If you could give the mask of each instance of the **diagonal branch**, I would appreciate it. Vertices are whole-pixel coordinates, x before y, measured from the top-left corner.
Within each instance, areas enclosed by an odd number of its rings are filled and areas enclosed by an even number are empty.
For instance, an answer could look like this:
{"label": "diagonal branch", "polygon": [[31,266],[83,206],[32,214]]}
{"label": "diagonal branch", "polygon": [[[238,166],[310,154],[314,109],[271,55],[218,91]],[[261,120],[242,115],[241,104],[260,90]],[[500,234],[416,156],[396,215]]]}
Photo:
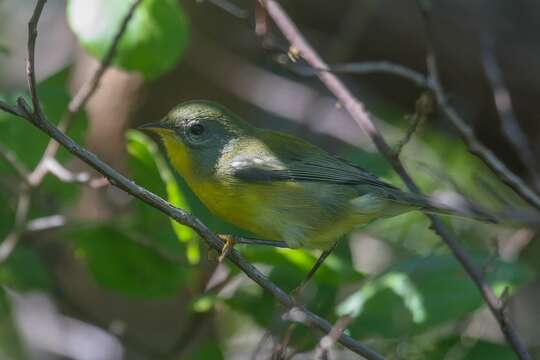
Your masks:
{"label": "diagonal branch", "polygon": [[[82,86],[71,100],[65,113],[60,122],[59,127],[63,132],[67,132],[74,118],[86,104],[96,91],[101,80],[106,71],[110,66],[115,56],[119,44],[135,11],[143,0],[133,0],[118,29],[114,36],[112,41],[106,53],[95,72]],[[32,174],[30,179],[33,184],[39,184],[48,172],[47,165],[47,161],[55,156],[59,148],[59,144],[51,139],[41,159]]]}
{"label": "diagonal branch", "polygon": [[483,35],[482,58],[485,73],[491,87],[496,108],[500,118],[503,132],[510,143],[514,148],[515,152],[530,172],[536,184],[540,186],[540,174],[539,165],[535,157],[527,136],[515,116],[510,93],[503,78],[499,65],[496,60],[493,48],[493,39],[486,34]]}
{"label": "diagonal branch", "polygon": [[[378,62],[366,62],[332,65],[325,68],[316,68],[304,66],[299,64],[283,63],[291,70],[305,76],[317,75],[322,72],[327,72],[339,74],[358,74],[356,75],[379,73],[394,75],[408,80],[418,86],[430,89],[434,94],[438,105],[446,116],[458,131],[467,144],[470,151],[486,163],[501,180],[518,194],[528,203],[540,210],[540,196],[516,174],[509,169],[492,151],[481,143],[475,135],[472,127],[467,124],[464,120],[450,104],[437,75],[437,68],[432,58],[428,53],[428,66],[429,76],[427,77],[402,65],[384,61]],[[531,161],[529,155],[524,163],[528,165]]]}
{"label": "diagonal branch", "polygon": [[[475,276],[471,276],[479,288],[489,308],[496,319],[503,334],[509,344],[517,355],[519,359],[528,360],[531,358],[524,345],[510,323],[504,302],[495,296],[488,284],[484,282],[482,273],[475,268]],[[506,168],[490,150],[484,147],[476,139],[472,130],[459,116],[450,106],[445,107],[448,117],[458,129],[463,129],[462,134],[470,141],[469,146],[472,151],[477,150],[488,165],[497,165],[501,167],[500,175],[511,175],[515,177],[517,181],[523,184],[519,189],[526,190],[525,194],[521,193],[527,200],[531,195],[532,203],[540,199],[529,187],[524,184],[523,180],[515,175]],[[428,72],[433,84],[436,97],[441,104],[447,104],[447,100],[446,95],[440,82],[437,63],[432,35],[432,22],[430,10],[428,6],[420,0],[418,0],[418,5],[424,20],[427,36],[427,62]]]}
{"label": "diagonal branch", "polygon": [[[76,143],[44,117],[31,113],[28,106],[23,98],[19,98],[18,102],[26,120],[58,142],[73,154],[107,178],[112,185],[128,193],[165,214],[181,224],[188,226],[197,232],[201,238],[205,240],[210,247],[221,252],[223,247],[223,242],[205,225],[199,219],[184,211],[173,206],[163,199],[135,183],[115,170],[96,156]],[[255,267],[244,259],[236,250],[232,249],[226,257],[246,274],[252,280],[275,297],[280,303],[288,309],[296,307],[295,301],[292,297],[271,281]],[[352,351],[371,360],[380,360],[384,359],[381,355],[363,345],[346,334],[341,334],[337,341]],[[308,323],[326,334],[330,332],[333,324],[304,308],[298,308],[306,317]]]}
{"label": "diagonal branch", "polygon": [[[483,274],[474,263],[461,245],[443,225],[439,218],[431,214],[426,214],[430,220],[432,229],[437,233],[450,249],[477,287],[498,323],[507,341],[521,359],[531,359],[509,322],[504,312],[504,307],[501,301],[495,295],[484,278]],[[398,157],[392,156],[392,151],[375,126],[363,104],[357,100],[339,79],[333,74],[329,72],[321,72],[317,76],[337,98],[364,132],[369,136],[381,154],[385,156],[411,192],[421,194],[419,188],[405,169]],[[265,7],[269,15],[290,43],[292,48],[299,52],[300,56],[315,69],[324,69],[328,67],[303,36],[284,10],[275,0],[259,0]]]}

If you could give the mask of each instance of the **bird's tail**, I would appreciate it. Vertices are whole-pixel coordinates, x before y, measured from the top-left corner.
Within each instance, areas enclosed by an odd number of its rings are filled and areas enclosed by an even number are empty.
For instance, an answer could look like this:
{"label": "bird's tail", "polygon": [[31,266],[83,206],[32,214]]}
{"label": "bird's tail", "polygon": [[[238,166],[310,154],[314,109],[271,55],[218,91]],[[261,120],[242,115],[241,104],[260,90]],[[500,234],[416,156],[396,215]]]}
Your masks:
{"label": "bird's tail", "polygon": [[430,197],[400,191],[395,194],[386,194],[391,200],[408,207],[412,207],[428,213],[454,216],[472,219],[484,222],[495,223],[499,222],[495,216],[472,204],[465,199],[461,198],[454,201],[448,202]]}

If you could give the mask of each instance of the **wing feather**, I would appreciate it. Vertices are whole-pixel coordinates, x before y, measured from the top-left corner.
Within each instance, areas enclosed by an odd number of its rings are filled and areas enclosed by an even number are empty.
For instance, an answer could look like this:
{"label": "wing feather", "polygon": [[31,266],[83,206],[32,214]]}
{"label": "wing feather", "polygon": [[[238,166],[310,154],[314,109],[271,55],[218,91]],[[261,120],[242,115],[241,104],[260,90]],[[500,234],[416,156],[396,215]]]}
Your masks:
{"label": "wing feather", "polygon": [[245,181],[261,182],[282,181],[297,181],[316,182],[345,185],[370,185],[381,189],[397,190],[397,188],[387,183],[360,167],[349,163],[342,159],[332,156],[321,149],[292,136],[275,132],[264,132],[259,138],[262,142],[260,147],[263,151],[257,151],[252,155],[240,155],[231,162],[234,176]]}

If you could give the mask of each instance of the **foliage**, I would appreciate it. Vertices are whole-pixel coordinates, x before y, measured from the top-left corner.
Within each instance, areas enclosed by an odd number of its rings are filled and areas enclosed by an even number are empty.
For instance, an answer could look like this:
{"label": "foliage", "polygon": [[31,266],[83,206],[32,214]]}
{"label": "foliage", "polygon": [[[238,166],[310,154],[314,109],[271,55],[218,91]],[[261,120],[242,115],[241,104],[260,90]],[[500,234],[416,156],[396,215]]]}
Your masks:
{"label": "foliage", "polygon": [[[10,295],[38,291],[62,300],[61,275],[55,273],[55,259],[48,252],[57,245],[74,257],[78,265],[88,272],[96,285],[114,296],[136,302],[182,301],[174,318],[203,319],[212,327],[226,329],[217,336],[202,336],[189,348],[191,359],[224,359],[233,337],[245,327],[251,332],[267,328],[277,341],[282,341],[290,324],[283,319],[284,310],[276,304],[276,300],[242,275],[236,267],[223,263],[224,279],[212,288],[204,288],[216,267],[215,260],[206,258],[206,248],[195,231],[169,219],[140,201],[131,199],[127,209],[106,220],[79,220],[70,214],[81,197],[82,185],[64,183],[50,175],[34,194],[29,219],[58,214],[68,217],[67,227],[44,232],[24,234],[23,241],[0,267],[0,358],[24,358]],[[513,354],[508,347],[479,338],[463,337],[455,329],[485,305],[481,296],[462,268],[429,228],[429,223],[421,213],[409,214],[373,223],[361,230],[390,246],[397,254],[385,270],[377,274],[363,273],[357,269],[349,237],[344,237],[304,291],[300,300],[308,308],[332,322],[346,315],[353,317],[347,333],[360,340],[376,339],[389,356],[394,354],[396,341],[409,341],[415,352],[411,358],[439,359],[456,352],[464,359],[507,359]],[[186,47],[189,29],[187,19],[176,0],[144,0],[130,21],[112,64],[126,70],[139,72],[147,79],[154,79],[172,69],[180,60]],[[127,130],[125,138],[127,172],[134,181],[178,207],[193,213],[217,233],[248,234],[216,218],[206,209],[169,165],[158,144],[138,130]],[[487,205],[491,199],[484,192],[477,191],[476,176],[493,177],[489,171],[469,154],[464,144],[440,130],[427,127],[418,143],[408,145],[401,156],[413,165],[415,177],[422,188],[430,192],[452,190],[452,185],[413,163],[441,164],[444,172]],[[461,219],[445,219],[475,257],[477,265],[485,269],[489,283],[499,297],[507,287],[511,293],[534,278],[536,269],[524,260],[503,261],[488,254],[485,244],[476,240],[497,237],[504,228]],[[96,59],[103,59],[129,6],[129,1],[68,0],[68,21],[81,46]],[[290,293],[297,287],[317,259],[319,252],[241,245],[236,247],[251,262],[263,270],[273,282]],[[50,139],[21,120],[0,111],[0,143],[14,152],[26,168],[34,169]],[[67,67],[40,82],[38,89],[47,117],[57,124],[71,99],[67,90],[71,68]],[[0,162],[0,238],[13,228],[20,181],[5,162]],[[354,149],[344,157],[399,185],[388,164],[379,155]],[[311,351],[320,340],[306,324],[296,326],[287,342],[298,351]],[[68,134],[83,144],[87,128],[87,116],[82,112],[74,121]],[[404,115],[389,103],[379,109],[392,124]],[[62,148],[56,158],[65,166],[71,165],[73,157]],[[27,93],[17,92],[0,96],[10,104]],[[508,191],[500,184],[495,184],[497,191]],[[185,322],[195,330],[200,323]],[[423,344],[424,337],[430,337],[430,346]]]}

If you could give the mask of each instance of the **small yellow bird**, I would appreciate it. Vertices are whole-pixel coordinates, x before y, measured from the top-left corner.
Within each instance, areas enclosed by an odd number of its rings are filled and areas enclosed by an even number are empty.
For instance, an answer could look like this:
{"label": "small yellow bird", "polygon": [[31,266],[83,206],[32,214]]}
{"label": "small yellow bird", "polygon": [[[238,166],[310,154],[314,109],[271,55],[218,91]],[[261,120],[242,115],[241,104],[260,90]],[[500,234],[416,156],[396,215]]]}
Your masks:
{"label": "small yellow bird", "polygon": [[179,105],[172,109],[161,122],[144,125],[140,128],[156,132],[162,139],[172,164],[203,203],[217,216],[264,239],[283,240],[292,248],[300,247],[325,250],[330,249],[339,237],[355,228],[366,224],[373,220],[398,215],[408,211],[420,209],[438,213],[470,216],[433,204],[426,198],[403,191],[383,181],[361,168],[329,154],[320,148],[291,135],[253,127],[220,105],[209,101],[190,101]]}

